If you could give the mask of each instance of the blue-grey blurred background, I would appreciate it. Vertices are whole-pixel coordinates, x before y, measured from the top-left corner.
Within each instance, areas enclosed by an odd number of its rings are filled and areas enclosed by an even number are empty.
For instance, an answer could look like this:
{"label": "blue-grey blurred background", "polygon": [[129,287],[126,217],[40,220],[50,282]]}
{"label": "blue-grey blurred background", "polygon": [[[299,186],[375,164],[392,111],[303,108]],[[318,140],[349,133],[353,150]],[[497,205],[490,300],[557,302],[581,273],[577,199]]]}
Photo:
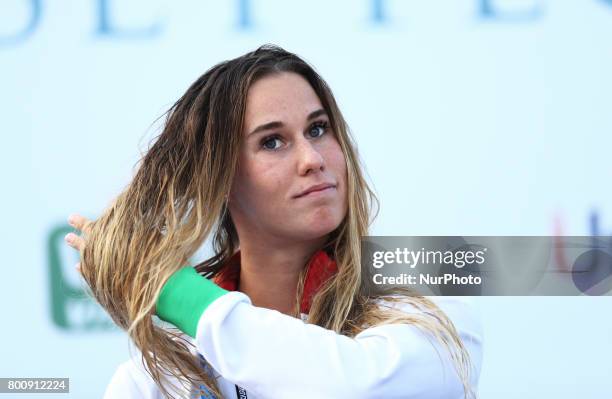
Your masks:
{"label": "blue-grey blurred background", "polygon": [[[77,256],[62,243],[68,214],[76,211],[94,219],[129,181],[135,164],[151,139],[159,132],[160,122],[153,123],[201,73],[219,61],[238,56],[265,43],[278,44],[310,61],[331,85],[356,138],[368,174],[381,200],[381,211],[371,231],[377,235],[587,235],[612,233],[611,179],[612,119],[612,0],[382,0],[326,1],[236,0],[232,1],[106,0],[3,0],[0,4],[0,162],[4,189],[1,194],[3,274],[0,284],[2,324],[0,339],[0,377],[70,377],[71,393],[51,397],[100,398],[117,365],[129,357],[127,335],[111,327],[98,306],[80,297],[82,284],[73,268]],[[485,328],[485,354],[480,383],[480,398],[612,398],[612,297],[476,297]]]}

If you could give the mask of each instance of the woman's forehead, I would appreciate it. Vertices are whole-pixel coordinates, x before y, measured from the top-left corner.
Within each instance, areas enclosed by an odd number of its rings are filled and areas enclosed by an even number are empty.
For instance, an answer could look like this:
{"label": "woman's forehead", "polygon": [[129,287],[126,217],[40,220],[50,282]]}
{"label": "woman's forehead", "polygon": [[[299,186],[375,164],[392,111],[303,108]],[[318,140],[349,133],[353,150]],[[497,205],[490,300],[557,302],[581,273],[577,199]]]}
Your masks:
{"label": "woman's forehead", "polygon": [[276,121],[288,123],[304,121],[313,112],[322,108],[321,102],[314,90],[306,80],[298,74],[289,72],[280,73],[266,76],[253,83],[248,92],[245,119],[245,129],[249,132],[261,125]]}

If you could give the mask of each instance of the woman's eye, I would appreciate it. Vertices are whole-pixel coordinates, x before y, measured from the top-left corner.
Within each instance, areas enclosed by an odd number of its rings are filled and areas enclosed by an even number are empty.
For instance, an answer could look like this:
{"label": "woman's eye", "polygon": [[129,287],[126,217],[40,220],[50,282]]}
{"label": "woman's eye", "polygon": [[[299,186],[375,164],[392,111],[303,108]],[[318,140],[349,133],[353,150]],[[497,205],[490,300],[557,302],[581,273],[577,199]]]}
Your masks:
{"label": "woman's eye", "polygon": [[265,138],[262,142],[262,147],[269,150],[274,150],[278,148],[276,145],[277,142],[281,142],[279,138],[275,136],[270,136],[272,137]]}
{"label": "woman's eye", "polygon": [[[324,121],[320,121],[312,124],[308,130],[307,135],[311,138],[317,138],[323,136],[327,132],[328,128],[328,122]],[[281,147],[282,143],[282,138],[277,135],[272,135],[265,138],[261,140],[261,147],[266,150],[270,150],[272,151],[277,150]]]}
{"label": "woman's eye", "polygon": [[326,131],[328,126],[327,122],[317,122],[311,126],[308,133],[311,137],[315,138],[323,135]]}

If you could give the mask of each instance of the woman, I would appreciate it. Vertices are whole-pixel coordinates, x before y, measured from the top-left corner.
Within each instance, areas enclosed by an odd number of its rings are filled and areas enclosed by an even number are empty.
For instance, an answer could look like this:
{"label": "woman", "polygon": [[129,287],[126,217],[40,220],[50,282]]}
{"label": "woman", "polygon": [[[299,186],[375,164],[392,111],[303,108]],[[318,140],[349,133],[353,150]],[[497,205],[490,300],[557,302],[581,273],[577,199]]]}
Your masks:
{"label": "woman", "polygon": [[[68,221],[85,236],[67,235],[66,240],[81,252],[80,270],[96,298],[120,327],[124,328],[140,350],[142,362],[136,359],[121,365],[108,388],[106,398],[185,396],[198,390],[199,397],[303,398],[472,398],[482,363],[480,323],[468,304],[452,298],[436,298],[437,303],[403,290],[374,291],[360,265],[361,237],[367,235],[371,207],[376,200],[363,177],[347,127],[328,86],[309,65],[295,55],[275,46],[264,46],[239,58],[218,64],[201,76],[169,110],[164,130],[145,155],[133,181],[97,221],[91,223],[77,214]],[[184,267],[211,232],[214,239],[214,257],[192,267]],[[159,322],[155,316],[178,327],[182,333]]]}

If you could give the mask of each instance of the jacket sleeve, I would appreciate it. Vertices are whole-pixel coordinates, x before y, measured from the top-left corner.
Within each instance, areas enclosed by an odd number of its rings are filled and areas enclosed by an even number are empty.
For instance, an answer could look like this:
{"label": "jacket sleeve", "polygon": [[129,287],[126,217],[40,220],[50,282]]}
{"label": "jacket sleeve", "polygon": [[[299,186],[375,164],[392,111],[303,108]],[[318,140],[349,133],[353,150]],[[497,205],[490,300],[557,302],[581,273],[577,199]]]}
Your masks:
{"label": "jacket sleeve", "polygon": [[[216,301],[204,311],[198,323],[195,341],[197,349],[222,376],[257,396],[276,398],[393,398],[445,399],[464,398],[463,387],[446,350],[430,336],[416,327],[404,323],[373,327],[363,331],[353,339],[315,325],[308,324],[276,311],[253,306],[247,296],[239,292],[231,292]],[[449,297],[430,297],[445,311],[456,327],[474,365],[471,381],[475,392],[482,361],[482,334],[480,320],[473,307],[466,300]],[[417,313],[417,309],[411,306],[404,311]]]}

